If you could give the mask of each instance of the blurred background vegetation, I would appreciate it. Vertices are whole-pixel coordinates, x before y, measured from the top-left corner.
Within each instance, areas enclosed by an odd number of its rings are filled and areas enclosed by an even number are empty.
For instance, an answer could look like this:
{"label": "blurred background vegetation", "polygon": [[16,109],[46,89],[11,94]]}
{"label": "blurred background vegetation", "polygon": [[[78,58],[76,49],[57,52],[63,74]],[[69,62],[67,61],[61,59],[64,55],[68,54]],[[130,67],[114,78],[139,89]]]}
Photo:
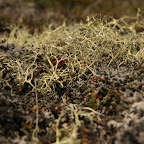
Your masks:
{"label": "blurred background vegetation", "polygon": [[23,19],[23,23],[28,25],[31,27],[36,26],[34,27],[41,26],[44,24],[54,22],[62,22],[65,18],[68,24],[70,24],[74,22],[76,22],[85,21],[85,20],[88,15],[97,14],[97,13],[102,15],[100,16],[109,15],[118,18],[124,15],[133,16],[135,16],[137,12],[138,7],[139,8],[143,11],[144,11],[144,0],[0,0],[0,25],[13,24],[17,23],[18,19],[21,18]]}

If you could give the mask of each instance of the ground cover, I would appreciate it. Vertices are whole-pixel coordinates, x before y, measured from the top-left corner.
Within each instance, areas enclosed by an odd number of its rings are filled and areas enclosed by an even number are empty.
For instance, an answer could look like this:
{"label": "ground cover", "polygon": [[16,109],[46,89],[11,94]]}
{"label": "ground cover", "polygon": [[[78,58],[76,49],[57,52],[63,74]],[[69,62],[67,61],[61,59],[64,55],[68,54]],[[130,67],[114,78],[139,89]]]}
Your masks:
{"label": "ground cover", "polygon": [[144,127],[144,58],[144,29],[142,12],[139,8],[137,13],[134,17],[127,16],[123,16],[117,19],[110,16],[102,16],[98,14],[87,17],[85,22],[72,23],[68,25],[65,20],[60,24],[53,22],[48,25],[43,25],[41,30],[37,29],[31,29],[28,25],[24,25],[22,17],[20,17],[16,24],[5,27],[1,33],[0,42],[0,133],[0,143],[40,143],[44,144],[51,143],[61,144],[76,143],[97,144],[104,143],[112,143],[116,144],[129,143],[143,143]]}

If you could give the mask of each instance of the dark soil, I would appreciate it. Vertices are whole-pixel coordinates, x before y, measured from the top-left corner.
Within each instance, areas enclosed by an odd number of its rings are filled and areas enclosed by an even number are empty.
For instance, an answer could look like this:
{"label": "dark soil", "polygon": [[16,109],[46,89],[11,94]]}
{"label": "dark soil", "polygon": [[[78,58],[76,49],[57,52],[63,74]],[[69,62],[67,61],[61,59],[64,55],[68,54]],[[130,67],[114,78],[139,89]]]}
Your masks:
{"label": "dark soil", "polygon": [[[97,68],[97,73],[100,77],[94,78],[92,75],[85,83],[85,76],[78,79],[71,85],[66,85],[63,89],[57,88],[55,94],[48,93],[46,97],[38,93],[39,113],[39,131],[38,135],[39,143],[43,144],[47,144],[55,142],[56,138],[56,132],[55,128],[56,120],[59,116],[63,108],[71,104],[75,104],[79,106],[88,107],[88,106],[98,110],[103,115],[100,122],[94,121],[93,126],[88,120],[83,117],[79,118],[84,121],[83,126],[79,128],[79,133],[78,137],[81,141],[82,144],[144,144],[144,63],[140,63],[136,60],[132,62],[123,65],[118,68],[104,66],[104,61],[101,62],[103,65]],[[36,122],[36,110],[35,91],[25,91],[21,93],[15,91],[13,96],[9,87],[5,87],[5,89],[0,88],[0,143],[3,144],[9,143],[20,144],[25,144],[30,141],[32,141],[32,135],[35,128]],[[17,9],[17,5],[12,5],[8,3],[10,2],[4,3],[0,2],[0,11],[3,15],[2,19],[5,18],[5,20],[0,21],[0,35],[6,32],[9,33],[9,28],[6,26],[16,21],[18,16],[19,15],[15,14]],[[34,21],[29,21],[29,18],[24,21],[31,26],[33,22],[39,25],[38,21],[40,21],[45,17],[44,13]],[[52,12],[52,20],[59,18],[61,22],[62,20],[57,13]],[[65,116],[65,121],[61,123],[61,125],[65,123],[69,125],[71,122],[67,116]],[[0,49],[5,47],[6,50],[8,48],[0,41]],[[95,103],[98,96],[100,101],[98,107]],[[7,18],[9,13],[12,13],[13,17]],[[107,95],[109,97],[105,103],[105,100]],[[28,10],[32,9],[37,13],[33,7]],[[31,17],[35,18],[37,16],[33,15]],[[83,84],[79,87],[79,83]],[[70,21],[72,21],[73,17]]]}
{"label": "dark soil", "polygon": [[[85,107],[90,106],[95,109],[95,107],[92,103],[93,97],[100,96],[100,103],[98,109],[104,116],[99,124],[95,120],[96,127],[94,128],[85,118],[81,118],[84,120],[84,125],[79,130],[79,138],[82,139],[82,143],[92,143],[90,144],[99,143],[121,143],[135,143],[142,144],[144,141],[143,137],[144,135],[144,107],[143,109],[144,101],[144,64],[135,61],[116,69],[109,67],[98,67],[97,72],[100,77],[95,80],[91,77],[86,83],[84,77],[75,81],[75,84],[66,87],[60,90],[57,88],[55,94],[47,94],[47,96],[43,96],[38,92],[39,112],[39,130],[38,136],[40,143],[50,143],[55,142],[55,130],[53,129],[53,125],[61,112],[61,109],[70,104],[74,104]],[[11,95],[10,90],[6,86],[5,90],[1,90],[0,95],[0,143],[6,143],[7,141],[11,143],[20,143],[24,137],[28,141],[30,141],[32,136],[33,131],[35,127],[36,122],[35,99],[35,92],[33,92]],[[107,94],[109,97],[108,101],[105,104],[103,101]],[[82,85],[80,88],[77,84],[81,81]],[[67,117],[64,123],[70,123]]]}

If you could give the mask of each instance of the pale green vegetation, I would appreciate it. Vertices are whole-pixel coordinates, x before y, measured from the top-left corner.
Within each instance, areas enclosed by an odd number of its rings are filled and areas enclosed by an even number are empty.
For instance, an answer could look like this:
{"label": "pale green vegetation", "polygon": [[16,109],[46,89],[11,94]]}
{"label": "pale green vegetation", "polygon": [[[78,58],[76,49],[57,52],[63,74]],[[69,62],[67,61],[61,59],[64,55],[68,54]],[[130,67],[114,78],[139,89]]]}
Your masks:
{"label": "pale green vegetation", "polygon": [[[54,24],[52,24],[47,27],[45,27],[44,31],[40,33],[36,32],[34,34],[30,34],[28,29],[20,24],[13,27],[11,33],[1,36],[0,39],[2,41],[6,40],[7,44],[14,44],[16,47],[9,52],[5,52],[1,49],[0,58],[0,67],[1,69],[0,74],[1,84],[1,88],[10,87],[13,93],[18,92],[22,87],[23,89],[25,83],[28,83],[35,90],[34,79],[36,79],[36,89],[42,94],[46,96],[48,92],[54,93],[56,84],[57,84],[61,87],[69,86],[74,83],[77,78],[83,75],[85,75],[88,79],[91,75],[96,76],[96,69],[101,62],[101,65],[105,64],[108,66],[120,67],[122,65],[135,60],[139,61],[140,64],[144,57],[144,21],[141,17],[139,10],[136,17],[123,17],[119,19],[115,19],[107,17],[101,18],[97,15],[91,17],[87,17],[86,23],[74,24],[66,27],[65,21],[61,26],[58,27]],[[87,113],[81,109],[74,105],[70,105],[66,110],[62,112],[57,122],[56,141],[57,144],[62,143],[81,143],[77,139],[77,130],[82,124],[78,117],[82,115],[89,118],[92,122],[95,112]],[[71,116],[72,123],[69,129],[64,130],[67,136],[60,140],[59,129],[59,122],[63,115],[68,112],[69,112]],[[9,70],[8,74],[3,78],[3,74],[5,69]],[[75,118],[74,120],[73,115]]]}
{"label": "pale green vegetation", "polygon": [[[118,67],[123,64],[136,58],[140,63],[144,56],[144,33],[142,32],[138,33],[137,30],[139,26],[142,30],[144,28],[143,21],[144,20],[140,20],[140,16],[138,12],[137,17],[123,17],[119,19],[105,18],[97,18],[97,16],[87,17],[87,22],[85,25],[84,23],[67,26],[63,23],[64,24],[56,28],[54,24],[49,25],[41,34],[36,32],[32,35],[26,27],[15,26],[9,35],[0,36],[1,41],[5,39],[8,44],[15,44],[16,48],[12,51],[7,53],[1,52],[0,56],[1,64],[1,71],[0,76],[4,87],[8,84],[13,90],[13,86],[18,87],[22,87],[25,82],[30,84],[34,88],[32,81],[35,77],[37,80],[37,90],[43,94],[54,91],[55,83],[59,83],[62,88],[64,86],[64,82],[69,85],[78,77],[82,75],[86,75],[88,70],[92,75],[96,76],[96,69],[99,65],[99,63],[105,63],[109,66],[111,65],[115,65]],[[10,78],[4,79],[3,80],[2,75],[5,68],[12,69],[11,76],[10,77],[14,79],[12,85],[9,84]],[[35,76],[34,75],[41,67],[43,72]]]}

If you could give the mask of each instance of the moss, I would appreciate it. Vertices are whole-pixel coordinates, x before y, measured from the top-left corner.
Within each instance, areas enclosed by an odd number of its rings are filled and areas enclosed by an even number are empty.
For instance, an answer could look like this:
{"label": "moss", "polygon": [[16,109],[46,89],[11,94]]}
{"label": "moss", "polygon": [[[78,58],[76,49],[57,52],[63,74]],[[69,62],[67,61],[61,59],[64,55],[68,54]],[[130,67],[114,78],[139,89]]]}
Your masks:
{"label": "moss", "polygon": [[89,103],[88,102],[88,107],[89,107],[95,110],[98,110],[100,104],[100,100],[98,99],[91,99]]}

